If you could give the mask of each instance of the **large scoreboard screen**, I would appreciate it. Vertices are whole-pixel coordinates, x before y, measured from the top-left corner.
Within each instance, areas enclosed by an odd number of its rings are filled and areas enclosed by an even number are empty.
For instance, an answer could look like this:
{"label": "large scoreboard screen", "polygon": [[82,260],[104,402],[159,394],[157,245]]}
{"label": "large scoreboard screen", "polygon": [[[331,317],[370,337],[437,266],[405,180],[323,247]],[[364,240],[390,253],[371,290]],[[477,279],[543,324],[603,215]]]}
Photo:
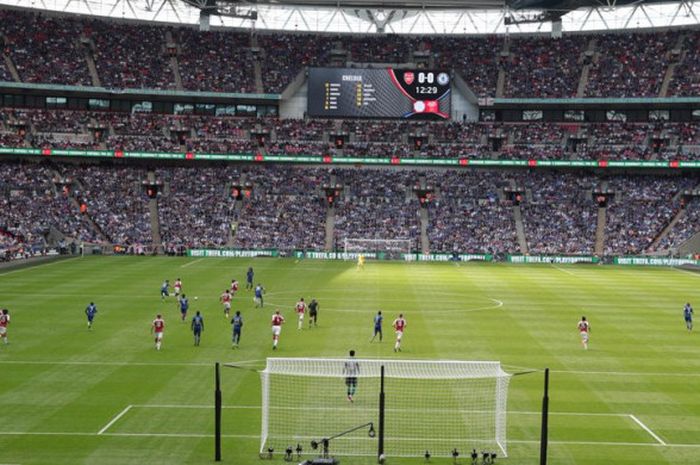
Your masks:
{"label": "large scoreboard screen", "polygon": [[401,118],[449,119],[451,112],[451,80],[449,72],[441,70],[374,69],[320,68],[310,68],[308,79],[308,114],[313,117]]}

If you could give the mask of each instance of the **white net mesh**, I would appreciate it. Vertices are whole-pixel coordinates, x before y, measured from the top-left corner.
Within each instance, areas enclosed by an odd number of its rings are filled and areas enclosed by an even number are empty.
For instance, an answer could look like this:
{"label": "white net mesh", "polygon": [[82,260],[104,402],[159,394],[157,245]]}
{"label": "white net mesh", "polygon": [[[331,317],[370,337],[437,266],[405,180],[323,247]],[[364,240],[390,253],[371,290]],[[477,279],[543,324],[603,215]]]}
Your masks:
{"label": "white net mesh", "polygon": [[402,254],[410,254],[414,246],[414,241],[407,239],[354,239],[346,238],[343,243],[346,259],[355,259],[356,255],[362,253],[367,255],[367,258],[392,259],[396,259],[401,258]]}
{"label": "white net mesh", "polygon": [[[360,370],[352,402],[348,398],[347,374],[344,370],[346,359],[269,358],[262,374],[263,406],[261,453],[269,447],[279,450],[300,444],[307,450],[310,441],[326,438],[369,422],[378,427],[381,365],[385,367],[385,454],[389,457],[396,456],[421,457],[427,449],[434,456],[450,456],[453,448],[463,451],[473,449],[495,451],[501,456],[506,456],[506,400],[510,375],[503,371],[498,362],[357,360]],[[370,438],[366,428],[330,441],[331,455],[377,455],[377,438]]]}

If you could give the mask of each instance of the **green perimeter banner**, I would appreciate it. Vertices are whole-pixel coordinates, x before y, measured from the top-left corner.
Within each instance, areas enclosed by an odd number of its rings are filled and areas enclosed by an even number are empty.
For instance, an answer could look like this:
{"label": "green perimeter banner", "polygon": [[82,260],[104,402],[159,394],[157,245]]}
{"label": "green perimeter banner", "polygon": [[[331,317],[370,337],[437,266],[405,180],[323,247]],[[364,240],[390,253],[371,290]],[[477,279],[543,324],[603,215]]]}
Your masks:
{"label": "green perimeter banner", "polygon": [[298,259],[308,258],[309,259],[334,260],[356,260],[359,255],[363,255],[366,259],[384,259],[385,257],[384,253],[364,252],[350,252],[346,253],[342,252],[328,252],[306,251],[294,251],[294,257]]}
{"label": "green perimeter banner", "polygon": [[251,250],[239,249],[187,249],[187,256],[192,257],[272,257],[277,257],[279,254],[276,249],[255,249]]}
{"label": "green perimeter banner", "polygon": [[700,265],[700,260],[685,258],[654,257],[625,256],[619,256],[613,258],[613,263],[619,265],[630,265],[653,266],[671,266],[694,265]]}
{"label": "green perimeter banner", "polygon": [[408,261],[432,262],[439,261],[493,261],[493,254],[458,254],[456,255],[444,253],[437,253],[435,254],[402,254],[403,260]]}
{"label": "green perimeter banner", "polygon": [[383,157],[378,158],[360,157],[338,157],[298,154],[300,155],[267,155],[247,153],[229,154],[220,154],[185,152],[134,152],[118,150],[97,150],[43,149],[16,147],[0,147],[0,155],[49,156],[92,158],[122,158],[200,161],[216,161],[274,163],[353,165],[361,164],[368,165],[440,166],[509,167],[522,167],[533,168],[542,167],[575,168],[585,167],[592,168],[640,168],[659,169],[700,168],[700,161],[674,161],[622,160],[618,161],[608,160],[515,160],[477,159],[465,157],[448,159]]}
{"label": "green perimeter banner", "polygon": [[506,261],[510,263],[539,263],[562,264],[585,263],[599,263],[599,258],[594,256],[570,256],[548,255],[536,255],[532,256],[528,255],[506,255]]}

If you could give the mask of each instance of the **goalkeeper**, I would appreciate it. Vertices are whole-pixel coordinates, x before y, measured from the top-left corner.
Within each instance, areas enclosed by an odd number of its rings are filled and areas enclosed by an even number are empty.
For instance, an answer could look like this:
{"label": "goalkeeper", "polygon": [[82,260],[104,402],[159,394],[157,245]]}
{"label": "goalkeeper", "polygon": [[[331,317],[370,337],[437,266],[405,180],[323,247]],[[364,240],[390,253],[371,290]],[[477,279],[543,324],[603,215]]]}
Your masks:
{"label": "goalkeeper", "polygon": [[349,359],[345,362],[343,371],[345,378],[345,383],[347,387],[347,397],[350,402],[353,402],[353,397],[357,389],[358,377],[360,373],[360,367],[358,362],[354,358],[355,354],[355,350],[349,350]]}

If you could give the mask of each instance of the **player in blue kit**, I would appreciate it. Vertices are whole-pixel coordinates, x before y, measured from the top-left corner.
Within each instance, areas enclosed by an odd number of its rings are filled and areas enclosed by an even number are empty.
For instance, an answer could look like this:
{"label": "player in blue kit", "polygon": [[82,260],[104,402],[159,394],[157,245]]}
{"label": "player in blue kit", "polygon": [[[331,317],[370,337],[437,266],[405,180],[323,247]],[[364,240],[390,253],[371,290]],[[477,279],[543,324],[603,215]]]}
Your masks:
{"label": "player in blue kit", "polygon": [[85,313],[87,317],[88,325],[88,329],[92,328],[93,321],[95,316],[98,311],[96,305],[92,302],[85,308]]}
{"label": "player in blue kit", "polygon": [[249,267],[246,274],[247,281],[246,282],[246,290],[250,290],[254,288],[253,287],[254,272],[252,267]]}
{"label": "player in blue kit", "polygon": [[185,322],[186,320],[187,312],[189,308],[189,303],[187,298],[185,294],[182,294],[182,296],[178,297],[181,316],[182,321]]}
{"label": "player in blue kit", "polygon": [[262,308],[264,305],[263,297],[264,293],[264,289],[261,284],[258,284],[255,288],[255,298],[254,296],[255,307],[258,308],[258,307]]}
{"label": "player in blue kit", "polygon": [[201,334],[204,329],[204,321],[199,311],[197,311],[195,316],[192,318],[191,327],[194,337],[194,345],[199,346],[200,344]]}
{"label": "player in blue kit", "polygon": [[240,316],[240,311],[236,311],[235,315],[231,321],[233,334],[232,337],[232,348],[238,348],[240,342],[242,326],[243,326],[243,319],[241,315]]}
{"label": "player in blue kit", "polygon": [[690,303],[686,303],[683,310],[685,323],[688,331],[692,331],[693,327],[693,320],[692,322],[693,315],[693,311],[692,307]]}
{"label": "player in blue kit", "polygon": [[160,292],[161,296],[161,301],[164,301],[165,297],[169,297],[169,289],[170,285],[169,284],[169,280],[166,279],[163,283],[162,283]]}
{"label": "player in blue kit", "polygon": [[381,343],[383,337],[382,330],[383,317],[381,311],[378,311],[377,315],[374,318],[374,333],[372,338],[370,342],[373,342],[376,336],[379,335],[379,340]]}

